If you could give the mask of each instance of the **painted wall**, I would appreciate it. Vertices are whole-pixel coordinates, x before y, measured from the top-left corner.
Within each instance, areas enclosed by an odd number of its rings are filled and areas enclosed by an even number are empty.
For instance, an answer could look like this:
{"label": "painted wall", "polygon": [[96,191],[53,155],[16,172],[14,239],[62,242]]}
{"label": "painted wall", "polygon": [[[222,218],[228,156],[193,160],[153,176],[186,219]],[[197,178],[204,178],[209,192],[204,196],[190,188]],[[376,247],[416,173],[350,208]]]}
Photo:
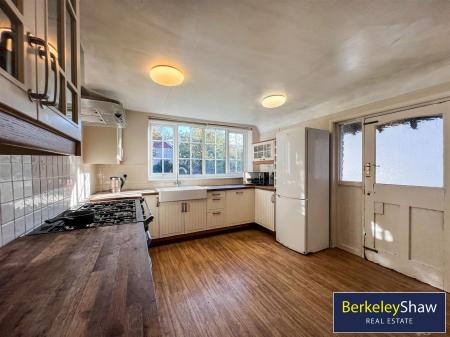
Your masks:
{"label": "painted wall", "polygon": [[[96,165],[96,189],[107,191],[110,187],[110,177],[120,175],[127,174],[127,181],[123,189],[149,189],[164,186],[174,186],[174,181],[148,181],[148,119],[153,115],[145,113],[132,111],[127,111],[127,126],[124,130],[123,135],[124,157],[124,161],[120,164]],[[238,184],[242,183],[242,179],[191,179],[181,182],[184,184],[207,185],[230,184]],[[256,130],[253,134],[257,135]]]}

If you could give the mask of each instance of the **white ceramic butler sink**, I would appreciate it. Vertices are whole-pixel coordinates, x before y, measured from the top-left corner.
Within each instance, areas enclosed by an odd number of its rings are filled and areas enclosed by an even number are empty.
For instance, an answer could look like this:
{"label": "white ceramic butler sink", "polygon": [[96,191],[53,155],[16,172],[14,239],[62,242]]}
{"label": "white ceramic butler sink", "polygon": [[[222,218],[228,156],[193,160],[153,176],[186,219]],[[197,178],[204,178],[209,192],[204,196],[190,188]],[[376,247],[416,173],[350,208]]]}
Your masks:
{"label": "white ceramic butler sink", "polygon": [[205,199],[207,198],[207,188],[200,186],[184,186],[180,187],[157,188],[156,191],[159,192],[159,201],[162,202],[178,201],[182,200]]}

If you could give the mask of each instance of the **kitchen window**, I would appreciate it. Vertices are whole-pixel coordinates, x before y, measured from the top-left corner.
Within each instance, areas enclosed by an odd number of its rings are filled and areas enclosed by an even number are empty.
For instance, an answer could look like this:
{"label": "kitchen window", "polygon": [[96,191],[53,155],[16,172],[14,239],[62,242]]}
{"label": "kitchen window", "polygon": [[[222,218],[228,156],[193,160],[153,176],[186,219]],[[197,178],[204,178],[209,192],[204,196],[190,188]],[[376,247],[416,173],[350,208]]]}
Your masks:
{"label": "kitchen window", "polygon": [[149,131],[150,151],[149,178],[154,179],[175,179],[178,174],[178,178],[241,177],[243,172],[246,155],[246,146],[247,140],[246,131],[233,128],[223,128],[193,124],[166,123],[150,121]]}
{"label": "kitchen window", "polygon": [[339,182],[362,182],[362,123],[359,121],[341,124],[339,126]]}

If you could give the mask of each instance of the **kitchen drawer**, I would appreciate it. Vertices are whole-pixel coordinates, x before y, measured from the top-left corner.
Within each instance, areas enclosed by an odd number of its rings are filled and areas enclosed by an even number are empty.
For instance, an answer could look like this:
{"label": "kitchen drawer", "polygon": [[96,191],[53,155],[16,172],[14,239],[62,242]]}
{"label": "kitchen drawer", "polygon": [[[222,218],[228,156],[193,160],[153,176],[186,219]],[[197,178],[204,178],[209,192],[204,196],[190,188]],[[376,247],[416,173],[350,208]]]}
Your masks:
{"label": "kitchen drawer", "polygon": [[207,229],[211,229],[225,227],[225,214],[223,210],[217,210],[213,211],[209,211],[207,215]]}
{"label": "kitchen drawer", "polygon": [[213,210],[225,208],[225,194],[222,192],[215,192],[216,195],[210,194],[208,194],[207,205],[207,209],[209,210]]}
{"label": "kitchen drawer", "polygon": [[210,191],[207,193],[207,197],[210,198],[225,198],[225,191]]}

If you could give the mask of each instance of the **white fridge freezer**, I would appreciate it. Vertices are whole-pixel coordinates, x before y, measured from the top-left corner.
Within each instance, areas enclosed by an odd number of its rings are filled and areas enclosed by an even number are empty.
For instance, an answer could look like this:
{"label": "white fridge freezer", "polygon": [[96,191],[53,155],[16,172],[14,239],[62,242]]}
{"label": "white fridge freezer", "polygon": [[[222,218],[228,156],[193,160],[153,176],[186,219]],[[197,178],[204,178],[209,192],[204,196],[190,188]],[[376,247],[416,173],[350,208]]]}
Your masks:
{"label": "white fridge freezer", "polygon": [[328,131],[309,128],[297,128],[287,130],[277,133],[277,157],[276,164],[277,170],[276,191],[277,195],[276,204],[276,235],[277,241],[289,248],[303,254],[315,252],[329,247],[329,232],[330,158],[330,136]]}

